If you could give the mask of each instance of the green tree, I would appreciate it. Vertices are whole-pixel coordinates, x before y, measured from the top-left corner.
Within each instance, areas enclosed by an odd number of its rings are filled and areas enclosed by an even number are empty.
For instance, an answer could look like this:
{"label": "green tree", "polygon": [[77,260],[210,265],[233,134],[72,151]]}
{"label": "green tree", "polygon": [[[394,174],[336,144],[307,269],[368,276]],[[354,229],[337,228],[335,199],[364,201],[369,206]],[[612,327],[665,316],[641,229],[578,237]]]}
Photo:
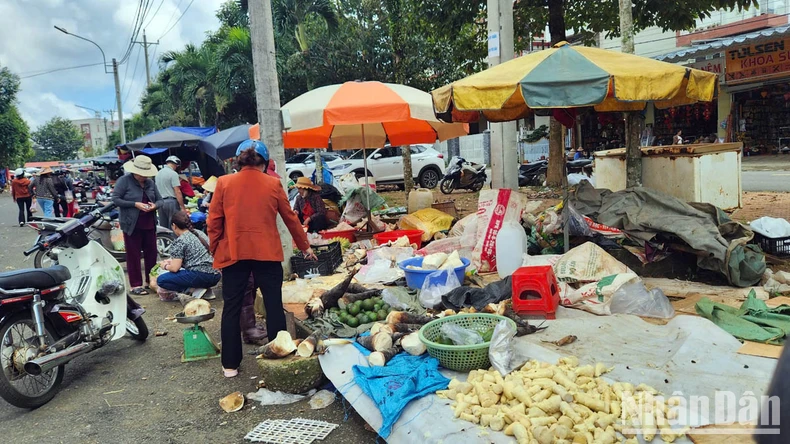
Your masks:
{"label": "green tree", "polygon": [[73,125],[71,121],[61,117],[55,117],[50,120],[38,128],[31,136],[34,141],[43,148],[38,156],[42,160],[63,160],[74,159],[84,143],[84,137],[81,131]]}
{"label": "green tree", "polygon": [[20,85],[20,78],[4,66],[0,71],[0,167],[10,167],[20,165],[33,156],[28,126],[19,114],[16,104],[16,98]]}
{"label": "green tree", "polygon": [[287,30],[293,33],[301,51],[306,53],[310,47],[310,39],[308,35],[306,23],[310,19],[319,18],[325,23],[329,30],[335,30],[338,26],[338,18],[336,10],[332,0],[273,0],[272,4],[273,12],[273,17],[276,23],[276,26],[283,30]]}

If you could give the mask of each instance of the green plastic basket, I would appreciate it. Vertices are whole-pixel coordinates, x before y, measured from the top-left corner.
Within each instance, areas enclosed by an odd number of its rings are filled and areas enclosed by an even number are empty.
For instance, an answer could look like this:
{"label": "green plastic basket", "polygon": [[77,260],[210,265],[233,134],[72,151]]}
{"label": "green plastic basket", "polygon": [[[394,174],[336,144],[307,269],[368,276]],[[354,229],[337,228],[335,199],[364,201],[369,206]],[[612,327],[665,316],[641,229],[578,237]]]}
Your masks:
{"label": "green plastic basket", "polygon": [[419,332],[419,338],[426,346],[428,353],[439,361],[444,368],[461,372],[466,372],[476,369],[487,369],[491,366],[488,354],[490,342],[472,345],[444,345],[433,341],[441,335],[441,326],[445,323],[451,323],[482,333],[498,324],[501,320],[507,320],[515,329],[516,325],[513,320],[498,315],[481,313],[448,316],[432,321],[422,327]]}

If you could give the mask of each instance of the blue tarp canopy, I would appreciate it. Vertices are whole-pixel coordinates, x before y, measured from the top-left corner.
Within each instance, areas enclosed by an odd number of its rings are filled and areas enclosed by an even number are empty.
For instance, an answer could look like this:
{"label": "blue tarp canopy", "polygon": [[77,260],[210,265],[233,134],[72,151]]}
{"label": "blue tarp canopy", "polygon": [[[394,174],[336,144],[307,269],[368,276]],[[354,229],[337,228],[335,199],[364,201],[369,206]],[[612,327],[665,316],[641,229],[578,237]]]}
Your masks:
{"label": "blue tarp canopy", "polygon": [[140,150],[146,148],[154,147],[167,149],[172,148],[178,148],[187,145],[196,146],[199,140],[217,132],[217,127],[176,127],[174,126],[150,133],[126,144],[127,148],[133,150]]}
{"label": "blue tarp canopy", "polygon": [[148,148],[144,148],[139,151],[141,152],[148,155],[155,155],[164,152],[168,150],[168,148],[157,148],[152,147]]}

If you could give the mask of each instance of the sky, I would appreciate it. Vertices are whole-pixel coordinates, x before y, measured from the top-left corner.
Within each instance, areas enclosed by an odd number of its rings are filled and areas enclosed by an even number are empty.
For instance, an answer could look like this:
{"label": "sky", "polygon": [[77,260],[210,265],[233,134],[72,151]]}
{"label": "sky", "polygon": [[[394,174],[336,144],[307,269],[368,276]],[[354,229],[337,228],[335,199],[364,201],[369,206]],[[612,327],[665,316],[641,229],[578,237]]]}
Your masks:
{"label": "sky", "polygon": [[[65,28],[69,32],[93,40],[102,48],[109,64],[112,58],[121,59],[127,51],[138,6],[139,0],[0,0],[0,64],[22,77],[18,103],[21,114],[32,130],[53,117],[58,116],[70,119],[93,117],[95,113],[75,106],[79,105],[101,111],[116,109],[114,81],[110,67],[108,75],[103,69],[101,52],[92,44],[56,30],[54,26]],[[225,0],[142,0],[150,3],[150,9],[143,23],[149,43],[159,41],[159,45],[149,47],[149,58],[152,80],[158,70],[158,59],[165,51],[180,50],[188,43],[201,44],[207,32],[215,31],[220,25],[214,13]],[[141,45],[135,45],[127,62],[119,66],[122,104],[125,119],[139,110],[139,100],[145,88],[145,63]],[[90,64],[98,65],[37,75],[45,71]],[[140,30],[139,42],[143,37]]]}

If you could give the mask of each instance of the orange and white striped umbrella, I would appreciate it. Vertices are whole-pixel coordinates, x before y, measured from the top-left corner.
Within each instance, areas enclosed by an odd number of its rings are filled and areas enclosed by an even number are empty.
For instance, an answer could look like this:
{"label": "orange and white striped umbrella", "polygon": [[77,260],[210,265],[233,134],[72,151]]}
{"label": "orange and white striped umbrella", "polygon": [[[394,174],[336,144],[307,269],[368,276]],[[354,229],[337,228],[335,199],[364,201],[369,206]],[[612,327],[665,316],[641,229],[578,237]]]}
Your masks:
{"label": "orange and white striped umbrella", "polygon": [[[285,148],[327,148],[331,140],[332,149],[381,148],[387,141],[394,146],[436,142],[459,137],[469,132],[465,124],[450,124],[439,121],[434,115],[431,94],[407,86],[372,81],[368,82],[347,82],[343,84],[320,87],[303,94],[282,107],[290,113],[291,127],[283,133]],[[251,136],[260,129],[256,126],[251,129]]]}

